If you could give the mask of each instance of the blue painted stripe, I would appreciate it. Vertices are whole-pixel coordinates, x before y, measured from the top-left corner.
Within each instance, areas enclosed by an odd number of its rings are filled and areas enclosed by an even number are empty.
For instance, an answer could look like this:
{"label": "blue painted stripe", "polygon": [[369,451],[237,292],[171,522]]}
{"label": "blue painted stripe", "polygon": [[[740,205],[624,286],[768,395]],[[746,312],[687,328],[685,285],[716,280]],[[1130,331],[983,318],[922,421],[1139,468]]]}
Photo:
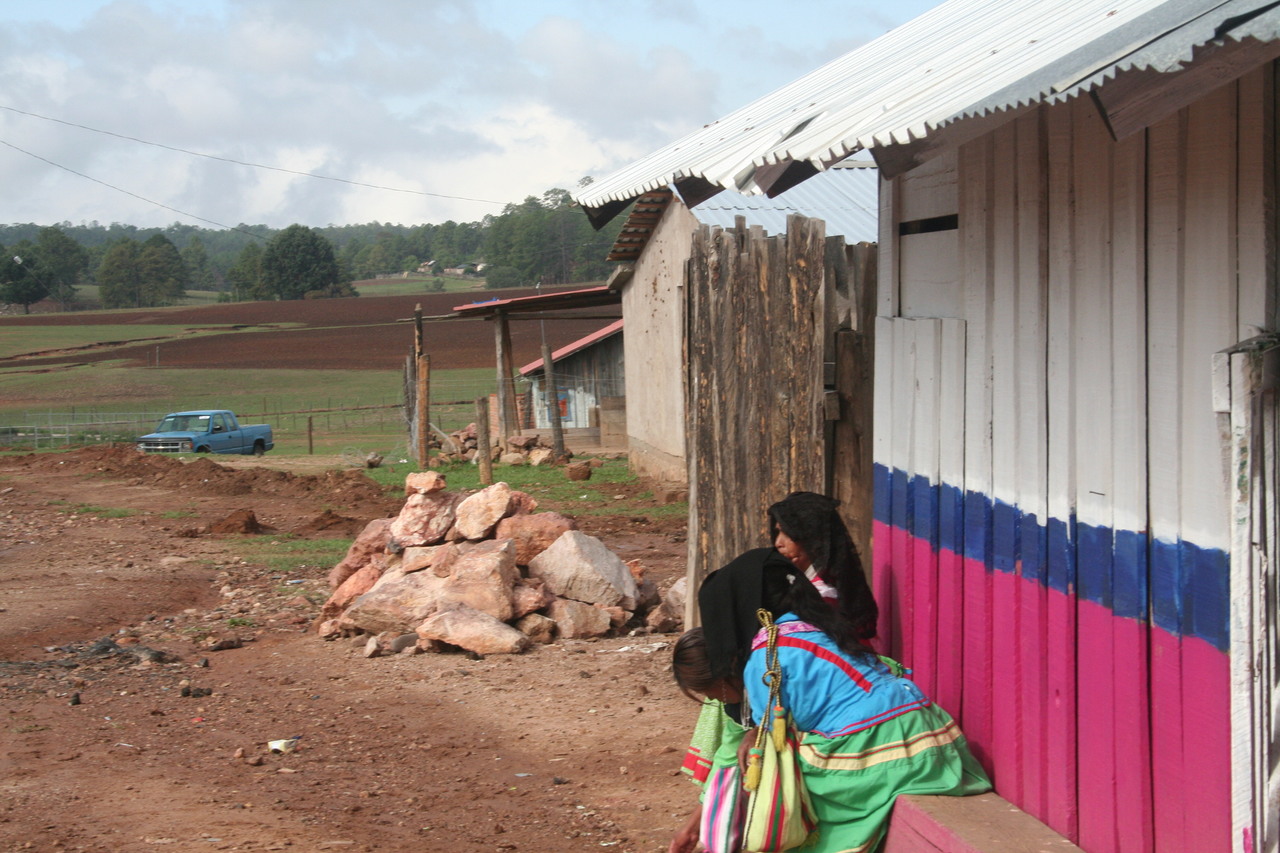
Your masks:
{"label": "blue painted stripe", "polygon": [[940,550],[949,550],[985,566],[988,570],[1011,573],[1110,609],[1116,616],[1149,622],[1177,636],[1199,638],[1226,652],[1229,644],[1229,556],[1225,551],[1201,547],[1189,542],[1169,543],[1151,539],[1146,531],[1120,530],[1082,523],[1076,518],[1042,520],[1013,506],[979,493],[963,493],[953,485],[933,485],[925,478],[875,465],[875,520],[906,532]]}

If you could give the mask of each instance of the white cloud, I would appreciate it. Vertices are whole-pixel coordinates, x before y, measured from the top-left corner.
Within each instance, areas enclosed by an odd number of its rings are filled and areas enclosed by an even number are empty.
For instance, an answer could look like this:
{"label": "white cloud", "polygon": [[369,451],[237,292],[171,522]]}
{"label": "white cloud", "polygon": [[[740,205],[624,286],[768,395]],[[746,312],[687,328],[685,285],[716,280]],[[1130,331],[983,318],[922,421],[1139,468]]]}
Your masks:
{"label": "white cloud", "polygon": [[[600,176],[790,80],[871,34],[879,19],[858,13],[877,4],[815,1],[851,24],[845,40],[841,27],[820,15],[783,15],[762,0],[653,0],[623,7],[590,0],[385,0],[357,5],[344,0],[60,0],[56,3],[0,4],[0,105],[163,144],[241,160],[444,195],[515,202],[555,186],[570,187],[583,175]],[[0,110],[0,140],[160,203],[223,223],[323,224],[348,222],[473,220],[501,206],[368,189],[208,160]],[[119,221],[142,225],[167,224],[181,217],[0,145],[0,180],[7,189],[0,221]],[[876,14],[907,16],[899,7]]]}

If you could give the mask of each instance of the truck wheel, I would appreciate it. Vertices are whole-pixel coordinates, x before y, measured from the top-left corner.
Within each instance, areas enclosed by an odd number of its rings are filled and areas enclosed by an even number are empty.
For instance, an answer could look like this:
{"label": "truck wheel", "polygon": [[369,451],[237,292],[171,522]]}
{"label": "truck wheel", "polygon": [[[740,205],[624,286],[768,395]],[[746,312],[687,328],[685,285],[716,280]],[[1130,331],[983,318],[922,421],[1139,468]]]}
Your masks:
{"label": "truck wheel", "polygon": [[195,449],[195,453],[209,453],[209,447],[205,446],[200,446]]}
{"label": "truck wheel", "polygon": [[266,452],[264,442],[260,441],[255,441],[252,452],[254,456],[259,457],[263,456]]}

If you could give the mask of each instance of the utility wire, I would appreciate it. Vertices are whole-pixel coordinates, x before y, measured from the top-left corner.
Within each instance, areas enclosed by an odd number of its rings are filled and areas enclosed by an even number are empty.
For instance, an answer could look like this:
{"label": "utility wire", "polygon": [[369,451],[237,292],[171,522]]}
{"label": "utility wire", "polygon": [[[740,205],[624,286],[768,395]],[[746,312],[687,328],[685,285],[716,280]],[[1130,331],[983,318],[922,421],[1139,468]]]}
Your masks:
{"label": "utility wire", "polygon": [[449,195],[405,188],[377,185],[331,176],[238,160],[181,148],[42,115],[0,104],[0,109],[18,114],[121,139],[189,155],[238,165],[347,184],[353,186],[453,200],[458,200],[505,206],[507,202],[468,197]]}
{"label": "utility wire", "polygon": [[250,231],[211,220],[147,198],[130,191],[85,174],[45,158],[0,139],[0,144],[45,163],[129,196],[189,218],[204,222],[218,227],[245,234],[257,239],[262,239],[261,235],[256,234]]}

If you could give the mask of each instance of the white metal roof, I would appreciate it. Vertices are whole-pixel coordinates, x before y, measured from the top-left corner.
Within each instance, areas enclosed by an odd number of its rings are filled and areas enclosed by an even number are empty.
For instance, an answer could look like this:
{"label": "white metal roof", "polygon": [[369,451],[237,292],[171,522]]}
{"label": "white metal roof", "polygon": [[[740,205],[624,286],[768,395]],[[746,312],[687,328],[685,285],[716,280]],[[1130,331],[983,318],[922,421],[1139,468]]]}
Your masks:
{"label": "white metal roof", "polygon": [[794,213],[824,220],[826,236],[842,236],[847,243],[874,242],[878,239],[879,172],[871,162],[860,165],[842,164],[793,187],[773,198],[760,195],[745,195],[729,190],[720,193],[690,209],[699,222],[728,229],[733,227],[737,216],[744,217],[748,225],[761,226],[769,235],[786,233],[788,217]]}
{"label": "white metal roof", "polygon": [[1280,11],[1268,0],[970,0],[948,0],[934,9],[776,91],[584,188],[576,197],[598,225],[642,193],[673,184],[687,196],[708,196],[721,187],[749,194],[780,191],[860,150],[871,150],[880,159],[882,149],[913,145],[962,118],[1002,115],[1044,101],[1072,97],[1127,69],[1175,70],[1199,46],[1221,39],[1275,40],[1280,29]]}

